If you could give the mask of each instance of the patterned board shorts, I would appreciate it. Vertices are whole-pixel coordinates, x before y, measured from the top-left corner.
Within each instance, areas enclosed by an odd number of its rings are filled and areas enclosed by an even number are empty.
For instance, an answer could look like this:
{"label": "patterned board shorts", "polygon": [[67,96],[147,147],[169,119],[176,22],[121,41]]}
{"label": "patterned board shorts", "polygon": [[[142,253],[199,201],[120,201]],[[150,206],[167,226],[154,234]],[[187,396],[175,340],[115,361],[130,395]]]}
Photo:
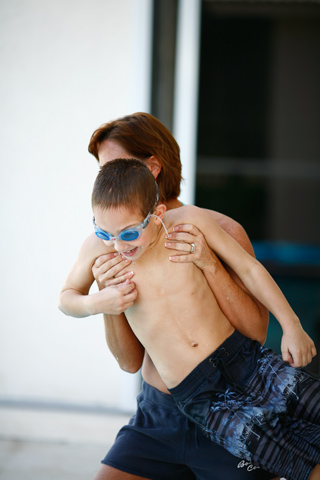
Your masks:
{"label": "patterned board shorts", "polygon": [[118,470],[150,480],[267,480],[275,479],[273,474],[255,466],[243,459],[237,458],[202,434],[198,426],[181,413],[171,395],[162,392],[143,381],[142,390],[137,398],[137,410],[128,423],[119,432],[113,445],[102,462]]}
{"label": "patterned board shorts", "polygon": [[216,351],[196,367],[178,386],[170,390],[181,412],[194,421],[211,440],[227,449],[232,454],[288,480],[307,480],[315,466],[320,463],[320,380],[302,370],[292,367],[273,351],[235,331]]}

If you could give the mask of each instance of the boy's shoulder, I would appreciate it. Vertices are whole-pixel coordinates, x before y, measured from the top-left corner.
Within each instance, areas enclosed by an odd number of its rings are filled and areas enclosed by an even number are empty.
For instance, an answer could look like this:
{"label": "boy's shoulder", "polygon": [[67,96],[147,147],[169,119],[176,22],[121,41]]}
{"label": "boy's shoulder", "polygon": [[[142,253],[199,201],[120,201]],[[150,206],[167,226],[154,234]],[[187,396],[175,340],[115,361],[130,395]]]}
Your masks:
{"label": "boy's shoulder", "polygon": [[169,227],[173,225],[177,225],[179,223],[189,223],[193,221],[200,213],[203,209],[192,205],[186,205],[184,206],[166,211],[164,219],[166,225]]}
{"label": "boy's shoulder", "polygon": [[223,230],[236,240],[247,252],[254,256],[254,252],[249,238],[244,228],[236,221],[230,217],[219,212],[203,208],[197,207],[193,205],[187,205],[167,211],[165,215],[165,222],[168,229],[174,225],[191,223],[198,227],[198,221],[204,221],[211,217],[219,226]]}
{"label": "boy's shoulder", "polygon": [[168,220],[175,219],[175,220],[179,219],[186,220],[194,218],[197,218],[197,216],[209,216],[214,219],[217,224],[224,230],[228,233],[234,229],[243,228],[239,223],[230,217],[225,214],[216,211],[201,207],[198,207],[194,205],[182,205],[184,206],[170,210],[166,212],[166,217]]}
{"label": "boy's shoulder", "polygon": [[102,240],[97,237],[95,233],[91,233],[85,240],[80,248],[79,257],[85,259],[90,262],[94,262],[99,256],[110,253],[115,252],[114,248],[107,247]]}
{"label": "boy's shoulder", "polygon": [[196,225],[199,218],[201,217],[205,219],[207,215],[212,218],[219,226],[223,230],[236,240],[245,250],[253,256],[255,256],[251,242],[245,230],[241,224],[227,215],[216,211],[198,207],[191,205],[187,205],[182,207],[173,209],[165,213],[168,215],[168,222],[170,221],[168,228],[174,223],[177,225],[179,223],[193,223]]}

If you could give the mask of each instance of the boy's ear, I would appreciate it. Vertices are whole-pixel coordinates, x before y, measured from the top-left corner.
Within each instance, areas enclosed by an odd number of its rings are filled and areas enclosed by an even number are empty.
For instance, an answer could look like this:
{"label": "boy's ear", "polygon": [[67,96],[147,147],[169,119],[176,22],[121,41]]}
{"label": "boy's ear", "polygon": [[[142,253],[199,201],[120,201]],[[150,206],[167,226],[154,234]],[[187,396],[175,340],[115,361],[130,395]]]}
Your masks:
{"label": "boy's ear", "polygon": [[155,178],[157,178],[159,174],[161,171],[161,164],[158,159],[154,156],[150,156],[146,161],[146,164]]}
{"label": "boy's ear", "polygon": [[[157,204],[156,210],[155,208],[154,214],[161,218],[162,219],[166,211],[166,206],[163,204],[159,204],[158,206]],[[157,220],[156,218],[155,220]]]}

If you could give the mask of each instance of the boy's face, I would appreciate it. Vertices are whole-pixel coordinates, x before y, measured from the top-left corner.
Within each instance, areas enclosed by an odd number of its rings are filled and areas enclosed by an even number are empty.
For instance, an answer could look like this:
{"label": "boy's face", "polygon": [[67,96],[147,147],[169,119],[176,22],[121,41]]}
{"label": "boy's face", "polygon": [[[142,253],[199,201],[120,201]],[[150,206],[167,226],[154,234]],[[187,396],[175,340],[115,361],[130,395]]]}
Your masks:
{"label": "boy's face", "polygon": [[122,231],[131,228],[137,227],[145,220],[137,210],[132,210],[122,206],[115,208],[111,208],[106,210],[99,207],[95,207],[94,210],[95,223],[100,229],[117,238],[103,241],[107,246],[112,247],[124,257],[134,261],[141,257],[142,254],[147,250],[151,243],[155,240],[156,231],[152,216],[149,223],[141,232],[137,239],[130,241],[126,241],[120,238],[119,235]]}

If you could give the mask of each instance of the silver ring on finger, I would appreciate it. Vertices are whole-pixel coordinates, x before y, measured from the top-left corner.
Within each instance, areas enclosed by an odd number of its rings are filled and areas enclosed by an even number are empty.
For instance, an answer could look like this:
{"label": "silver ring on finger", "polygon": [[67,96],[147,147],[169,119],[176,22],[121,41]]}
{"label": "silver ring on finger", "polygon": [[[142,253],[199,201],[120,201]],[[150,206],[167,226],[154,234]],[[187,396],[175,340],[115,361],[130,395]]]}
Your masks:
{"label": "silver ring on finger", "polygon": [[195,249],[195,244],[193,243],[190,244],[191,248],[190,253],[194,253]]}

